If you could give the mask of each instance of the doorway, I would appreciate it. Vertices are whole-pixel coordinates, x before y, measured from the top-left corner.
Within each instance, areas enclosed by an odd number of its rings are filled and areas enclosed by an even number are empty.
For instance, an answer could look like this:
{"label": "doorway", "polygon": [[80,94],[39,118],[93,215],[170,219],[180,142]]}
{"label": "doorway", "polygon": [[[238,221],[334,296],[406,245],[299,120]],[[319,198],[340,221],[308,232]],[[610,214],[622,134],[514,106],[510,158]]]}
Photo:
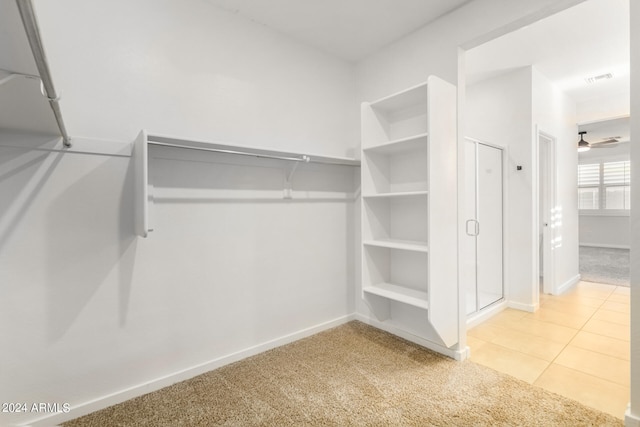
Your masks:
{"label": "doorway", "polygon": [[538,254],[539,292],[546,294],[555,294],[555,271],[553,251],[557,243],[554,231],[557,224],[561,223],[562,212],[556,205],[556,178],[555,155],[555,143],[556,139],[552,136],[539,131],[537,133],[538,157],[538,219],[537,224],[538,234]]}

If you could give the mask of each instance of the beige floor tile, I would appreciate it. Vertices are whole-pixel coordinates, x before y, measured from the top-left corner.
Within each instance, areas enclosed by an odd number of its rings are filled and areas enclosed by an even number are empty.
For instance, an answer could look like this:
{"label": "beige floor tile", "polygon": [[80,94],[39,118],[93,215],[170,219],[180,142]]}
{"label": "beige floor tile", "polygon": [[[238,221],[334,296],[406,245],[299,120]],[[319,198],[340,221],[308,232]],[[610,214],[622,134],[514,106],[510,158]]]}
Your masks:
{"label": "beige floor tile", "polygon": [[476,352],[472,353],[471,358],[472,361],[513,376],[529,383],[533,383],[539,377],[550,363],[539,358],[506,348],[490,343],[486,343]]}
{"label": "beige floor tile", "polygon": [[486,321],[489,323],[494,323],[511,322],[519,320],[523,318],[528,313],[525,311],[508,308],[493,316]]}
{"label": "beige floor tile", "polygon": [[560,365],[619,384],[623,386],[629,387],[630,381],[630,367],[628,361],[581,348],[572,345],[568,345],[555,360],[554,363]]}
{"label": "beige floor tile", "polygon": [[601,283],[585,281],[580,281],[574,289],[581,291],[594,291],[592,290],[608,292],[609,293],[614,292],[617,287],[616,285],[613,285]]}
{"label": "beige floor tile", "polygon": [[602,284],[589,282],[581,282],[571,290],[567,291],[565,295],[577,295],[590,298],[602,299],[606,299],[614,292],[616,287],[611,285]]}
{"label": "beige floor tile", "polygon": [[470,348],[471,353],[473,356],[474,352],[476,352],[483,346],[488,342],[474,337],[472,336],[467,336],[467,344]]}
{"label": "beige floor tile", "polygon": [[468,344],[471,349],[471,360],[537,385],[618,417],[622,418],[629,399],[629,293],[629,288],[589,282],[581,282],[564,295],[540,295],[540,309],[535,313],[508,309],[468,331]]}
{"label": "beige floor tile", "polygon": [[540,308],[534,313],[529,313],[525,316],[526,318],[538,320],[552,323],[576,329],[580,329],[589,319],[590,315],[582,315],[565,313],[545,308]]}
{"label": "beige floor tile", "polygon": [[567,327],[551,323],[529,318],[524,318],[516,322],[511,323],[505,326],[511,329],[515,330],[535,336],[546,338],[552,341],[563,344],[567,344],[575,335],[579,331],[576,329]]}
{"label": "beige floor tile", "polygon": [[630,304],[630,295],[628,294],[624,294],[614,293],[609,297],[608,297],[607,301],[615,302],[625,304]]}
{"label": "beige floor tile", "polygon": [[623,303],[611,301],[605,301],[601,306],[600,308],[614,311],[618,311],[624,313],[630,313],[630,304]]}
{"label": "beige floor tile", "polygon": [[558,301],[568,301],[580,304],[585,306],[598,308],[607,300],[605,299],[597,298],[593,298],[582,295],[575,293],[569,293],[565,294],[557,296],[556,295],[554,299]]}
{"label": "beige floor tile", "polygon": [[629,313],[625,313],[621,312],[608,310],[604,309],[598,309],[591,319],[601,320],[613,323],[624,325],[630,325],[630,317]]}
{"label": "beige floor tile", "polygon": [[551,362],[562,350],[566,344],[556,342],[546,338],[524,333],[511,329],[503,329],[502,333],[493,338],[491,342],[506,348],[517,351]]}
{"label": "beige floor tile", "polygon": [[570,343],[573,347],[574,346],[626,360],[630,360],[630,342],[588,332],[584,331],[580,331]]}
{"label": "beige floor tile", "polygon": [[505,329],[505,328],[496,325],[491,323],[485,322],[473,328],[468,330],[467,334],[468,338],[471,337],[485,341],[490,342],[495,338],[501,335]]}
{"label": "beige floor tile", "polygon": [[586,405],[610,414],[619,418],[623,418],[629,399],[629,388],[553,363],[548,368],[536,381],[534,384],[548,390],[578,401]]}
{"label": "beige floor tile", "polygon": [[581,316],[590,316],[594,314],[598,309],[597,307],[586,306],[572,300],[560,301],[556,299],[551,299],[545,301],[541,303],[541,308],[550,309],[561,312],[571,314],[575,314]]}
{"label": "beige floor tile", "polygon": [[628,287],[617,286],[615,290],[614,289],[614,294],[626,295],[630,295],[630,288]]}
{"label": "beige floor tile", "polygon": [[582,329],[585,331],[618,339],[628,341],[630,341],[630,325],[623,325],[602,320],[596,319],[590,319]]}
{"label": "beige floor tile", "polygon": [[547,299],[553,299],[554,297],[554,296],[550,294],[540,293],[539,297],[541,301]]}
{"label": "beige floor tile", "polygon": [[576,290],[569,291],[564,295],[568,296],[572,296],[582,298],[587,298],[594,299],[605,300],[613,293],[613,289],[607,291],[595,289],[574,289]]}

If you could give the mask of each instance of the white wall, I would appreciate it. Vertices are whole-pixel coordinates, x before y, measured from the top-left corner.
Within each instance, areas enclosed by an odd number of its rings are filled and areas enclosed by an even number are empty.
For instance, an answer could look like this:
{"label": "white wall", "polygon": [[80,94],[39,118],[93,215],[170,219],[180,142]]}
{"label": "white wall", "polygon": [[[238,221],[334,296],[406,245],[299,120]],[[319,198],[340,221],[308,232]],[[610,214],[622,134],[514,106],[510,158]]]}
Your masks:
{"label": "white wall", "polygon": [[[353,202],[344,199],[355,191],[352,167],[301,165],[294,179],[294,200],[282,200],[284,162],[218,160],[180,157],[177,153],[160,153],[150,164],[156,202],[153,206],[154,230],[146,240],[133,236],[133,183],[129,157],[53,153],[0,146],[0,201],[0,276],[1,288],[0,331],[3,337],[0,365],[12,368],[3,370],[0,391],[1,402],[68,402],[75,408],[82,404],[241,352],[300,331],[340,319],[353,312]],[[25,416],[2,414],[1,425],[26,420]]]}
{"label": "white wall", "polygon": [[[74,409],[67,419],[186,377],[343,320],[353,313],[354,251],[354,213],[355,167],[300,165],[294,177],[292,201],[282,200],[284,176],[290,165],[283,162],[245,159],[153,149],[150,170],[157,200],[152,210],[154,231],[146,240],[133,237],[133,175],[129,155],[95,155],[41,151],[10,147],[28,142],[2,133],[0,141],[0,326],[3,340],[0,379],[0,402],[69,402]],[[35,2],[56,86],[63,95],[62,108],[71,135],[80,147],[80,136],[129,143],[142,128],[170,134],[336,156],[353,155],[359,124],[352,65],[292,41],[277,33],[196,0],[179,1],[39,2]],[[26,422],[47,414],[0,414],[0,425]]]}
{"label": "white wall", "polygon": [[[631,376],[630,407],[627,412],[627,418],[624,425],[636,427],[640,426],[640,209],[633,208],[631,215],[631,253],[630,257],[631,281],[631,317],[630,321],[631,327]],[[640,24],[640,3],[630,0],[630,21],[631,47],[630,51],[631,71],[631,140],[637,140],[640,136]],[[631,149],[632,175],[631,189],[632,193],[632,200],[640,200],[640,147],[634,145]]]}
{"label": "white wall", "polygon": [[35,4],[54,80],[62,95],[61,106],[71,136],[131,141],[143,127],[155,132],[213,141],[217,140],[302,152],[306,151],[338,156],[356,155],[359,109],[355,99],[353,65],[303,45],[267,28],[198,0],[155,0],[86,2],[81,0],[36,0]]}
{"label": "white wall", "polygon": [[[532,69],[527,67],[466,87],[465,132],[466,136],[506,147],[507,165],[505,176],[507,182],[505,243],[506,265],[505,287],[509,301],[524,306],[533,307],[535,302],[532,290],[532,281],[538,275],[532,262],[535,245],[531,229],[534,223],[533,212],[534,199],[533,195],[532,120]],[[522,166],[522,170],[517,170],[518,165]]]}
{"label": "white wall", "polygon": [[556,182],[556,199],[554,229],[555,243],[553,253],[555,275],[554,280],[555,287],[554,292],[564,289],[574,284],[578,277],[579,271],[578,249],[579,243],[577,197],[577,163],[576,138],[577,132],[576,103],[560,90],[552,85],[550,81],[534,67],[532,92],[533,98],[533,123],[539,130],[555,138]]}
{"label": "white wall", "polygon": [[629,248],[631,239],[629,234],[630,216],[615,216],[579,215],[579,241],[580,245],[603,247],[622,248]]}

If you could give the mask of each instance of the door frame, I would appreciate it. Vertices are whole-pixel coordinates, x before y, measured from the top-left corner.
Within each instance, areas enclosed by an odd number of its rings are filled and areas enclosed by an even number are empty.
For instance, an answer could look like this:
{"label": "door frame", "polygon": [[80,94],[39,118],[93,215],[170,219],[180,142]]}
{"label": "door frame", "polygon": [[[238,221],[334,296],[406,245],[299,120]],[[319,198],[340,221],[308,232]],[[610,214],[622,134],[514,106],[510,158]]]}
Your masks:
{"label": "door frame", "polygon": [[[536,293],[539,301],[540,288],[539,284],[540,260],[542,263],[543,286],[542,291],[546,294],[556,294],[555,265],[555,248],[557,244],[556,227],[562,219],[561,209],[557,204],[557,165],[556,158],[557,138],[550,134],[543,131],[536,125],[535,154],[535,162],[536,162],[534,183],[535,187],[535,216],[534,227],[535,231],[534,266],[536,274]],[[541,177],[541,169],[543,160],[546,164],[547,168],[550,172]],[[546,159],[541,159],[542,144],[546,144]],[[542,218],[540,217],[541,201],[547,206]],[[545,180],[545,187],[548,191],[544,191],[540,187],[541,178]],[[540,258],[540,251],[542,243],[542,261]],[[543,221],[547,226],[540,226]]]}
{"label": "door frame", "polygon": [[[508,299],[508,289],[506,281],[508,264],[507,236],[508,234],[508,187],[508,177],[507,173],[508,167],[508,147],[501,144],[484,141],[476,138],[465,136],[463,142],[471,142],[475,144],[477,154],[477,145],[480,144],[500,150],[501,154],[502,200],[502,283],[502,298],[496,301],[483,309],[481,309],[467,315],[465,310],[466,322],[468,327],[475,326],[504,308],[503,306]],[[478,191],[476,186],[476,201]],[[464,223],[469,218],[463,218]],[[476,157],[476,170],[477,168],[477,155]],[[476,299],[477,297],[477,288],[476,290]],[[461,298],[466,301],[467,298]]]}

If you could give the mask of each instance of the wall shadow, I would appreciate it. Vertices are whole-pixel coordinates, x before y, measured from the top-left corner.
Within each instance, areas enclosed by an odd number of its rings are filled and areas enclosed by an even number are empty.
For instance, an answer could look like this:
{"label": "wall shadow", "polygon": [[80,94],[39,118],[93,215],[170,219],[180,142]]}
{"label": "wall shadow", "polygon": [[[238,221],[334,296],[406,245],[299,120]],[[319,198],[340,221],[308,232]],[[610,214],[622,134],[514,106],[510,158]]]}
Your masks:
{"label": "wall shadow", "polygon": [[[103,313],[92,313],[94,319],[90,326],[98,331],[103,323],[126,324],[135,254],[132,207],[133,197],[132,172],[129,159],[111,158],[93,158],[100,163],[83,175],[80,167],[71,178],[72,182],[63,189],[52,202],[45,214],[48,225],[46,238],[47,246],[47,339],[49,343],[56,342],[67,332],[102,286],[118,281],[118,315],[114,316],[107,303],[96,305]],[[66,166],[72,171],[76,165],[86,168],[86,159],[77,159],[70,157]]]}

